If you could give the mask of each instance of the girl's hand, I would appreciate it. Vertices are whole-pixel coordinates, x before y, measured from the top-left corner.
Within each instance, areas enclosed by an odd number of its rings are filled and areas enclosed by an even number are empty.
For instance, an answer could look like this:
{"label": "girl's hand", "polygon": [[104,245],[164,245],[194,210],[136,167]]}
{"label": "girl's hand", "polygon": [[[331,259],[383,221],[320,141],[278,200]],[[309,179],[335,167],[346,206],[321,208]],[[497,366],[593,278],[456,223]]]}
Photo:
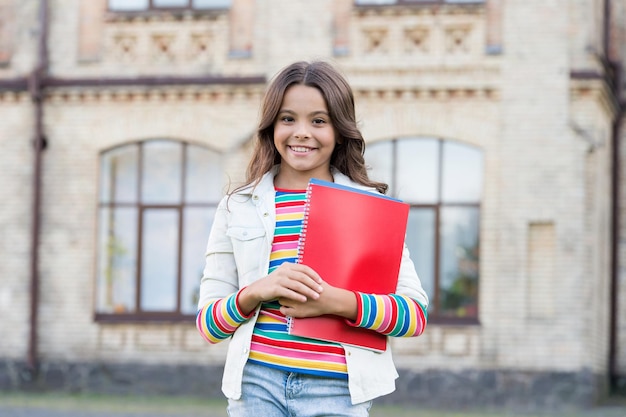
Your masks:
{"label": "girl's hand", "polygon": [[323,290],[321,277],[311,268],[305,265],[285,262],[267,276],[256,281],[245,288],[239,296],[239,305],[246,314],[255,309],[258,304],[265,301],[280,299],[296,302],[304,303],[308,300],[318,299]]}
{"label": "girl's hand", "polygon": [[298,318],[307,317],[316,317],[322,315],[331,314],[343,317],[351,320],[355,320],[357,315],[357,305],[354,293],[337,287],[333,287],[326,282],[322,283],[323,290],[318,298],[310,298],[305,301],[282,298],[278,298],[281,305],[281,311],[284,315]]}

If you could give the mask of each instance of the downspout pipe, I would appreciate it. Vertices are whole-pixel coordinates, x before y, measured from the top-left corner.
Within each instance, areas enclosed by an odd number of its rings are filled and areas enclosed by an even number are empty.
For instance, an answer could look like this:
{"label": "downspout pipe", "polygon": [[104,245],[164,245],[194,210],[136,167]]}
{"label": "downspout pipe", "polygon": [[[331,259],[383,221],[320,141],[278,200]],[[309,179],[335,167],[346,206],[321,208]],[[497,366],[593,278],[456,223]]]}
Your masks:
{"label": "downspout pipe", "polygon": [[609,352],[608,365],[610,389],[614,392],[626,389],[626,375],[620,376],[617,368],[618,322],[619,286],[619,272],[620,268],[619,255],[619,249],[621,229],[621,218],[620,214],[621,202],[621,191],[622,186],[621,177],[622,172],[621,157],[621,147],[622,127],[624,120],[626,105],[620,98],[621,73],[622,69],[620,65],[614,65],[616,86],[615,91],[618,102],[618,107],[612,128],[612,145],[611,149],[612,159],[611,175],[612,179],[611,192],[611,223],[612,227],[611,246],[610,307],[609,340]]}
{"label": "downspout pipe", "polygon": [[605,68],[608,76],[609,84],[616,102],[616,113],[612,124],[611,157],[611,253],[609,296],[609,339],[608,366],[609,388],[612,393],[624,388],[624,381],[619,380],[625,376],[620,377],[617,367],[618,324],[619,284],[619,271],[620,267],[619,248],[621,229],[621,218],[620,214],[621,202],[621,147],[622,126],[626,109],[626,104],[622,99],[622,76],[623,66],[612,58],[612,42],[611,31],[613,14],[612,9],[612,0],[604,0],[603,55],[606,63]]}
{"label": "downspout pipe", "polygon": [[39,366],[38,345],[39,288],[40,281],[39,268],[39,255],[41,220],[42,169],[43,151],[46,145],[43,123],[44,112],[43,107],[44,96],[43,91],[43,81],[47,74],[48,64],[47,38],[48,34],[48,0],[40,0],[39,23],[38,62],[28,80],[29,91],[34,105],[35,130],[33,143],[34,151],[32,186],[33,193],[32,198],[30,279],[30,293],[31,297],[30,308],[30,327],[28,343],[27,363],[28,369],[33,375],[37,374]]}

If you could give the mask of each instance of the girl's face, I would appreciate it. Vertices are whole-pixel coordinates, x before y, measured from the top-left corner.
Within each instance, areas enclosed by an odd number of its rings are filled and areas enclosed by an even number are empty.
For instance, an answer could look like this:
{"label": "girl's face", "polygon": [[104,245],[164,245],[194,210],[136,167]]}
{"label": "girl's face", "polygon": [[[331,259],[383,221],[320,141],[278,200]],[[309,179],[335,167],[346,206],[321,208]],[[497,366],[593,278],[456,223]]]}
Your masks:
{"label": "girl's face", "polygon": [[297,189],[304,189],[311,177],[332,181],[330,170],[331,156],[336,144],[335,131],[331,121],[325,100],[318,89],[302,85],[293,85],[286,90],[283,101],[274,125],[274,144],[281,157],[281,166],[280,171],[275,180],[275,185],[280,188]]}

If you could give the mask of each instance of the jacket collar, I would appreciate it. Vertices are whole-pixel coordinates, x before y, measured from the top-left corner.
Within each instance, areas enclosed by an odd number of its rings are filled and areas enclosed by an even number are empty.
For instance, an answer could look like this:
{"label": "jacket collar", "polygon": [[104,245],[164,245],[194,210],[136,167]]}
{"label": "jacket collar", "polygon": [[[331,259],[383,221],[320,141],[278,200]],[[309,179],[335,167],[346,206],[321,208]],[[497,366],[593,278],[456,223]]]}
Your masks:
{"label": "jacket collar", "polygon": [[[271,170],[266,173],[261,179],[257,185],[248,185],[235,192],[235,194],[244,195],[250,195],[255,194],[264,195],[265,193],[274,191],[274,178],[279,172],[280,165],[274,165]],[[360,189],[374,191],[370,187],[366,187],[356,183],[344,174],[338,171],[335,167],[331,167],[331,173],[335,183]]]}

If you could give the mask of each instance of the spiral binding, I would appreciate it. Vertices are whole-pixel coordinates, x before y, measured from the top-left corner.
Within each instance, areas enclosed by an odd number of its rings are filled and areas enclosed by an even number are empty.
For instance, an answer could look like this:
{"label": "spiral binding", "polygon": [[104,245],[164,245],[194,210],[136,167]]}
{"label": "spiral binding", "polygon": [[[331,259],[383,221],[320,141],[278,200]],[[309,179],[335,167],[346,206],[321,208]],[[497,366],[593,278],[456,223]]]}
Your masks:
{"label": "spiral binding", "polygon": [[310,209],[310,200],[313,188],[309,182],[306,193],[304,210],[304,214],[301,232],[297,248],[297,263],[301,264],[303,255],[306,236],[308,225],[308,221]]}

